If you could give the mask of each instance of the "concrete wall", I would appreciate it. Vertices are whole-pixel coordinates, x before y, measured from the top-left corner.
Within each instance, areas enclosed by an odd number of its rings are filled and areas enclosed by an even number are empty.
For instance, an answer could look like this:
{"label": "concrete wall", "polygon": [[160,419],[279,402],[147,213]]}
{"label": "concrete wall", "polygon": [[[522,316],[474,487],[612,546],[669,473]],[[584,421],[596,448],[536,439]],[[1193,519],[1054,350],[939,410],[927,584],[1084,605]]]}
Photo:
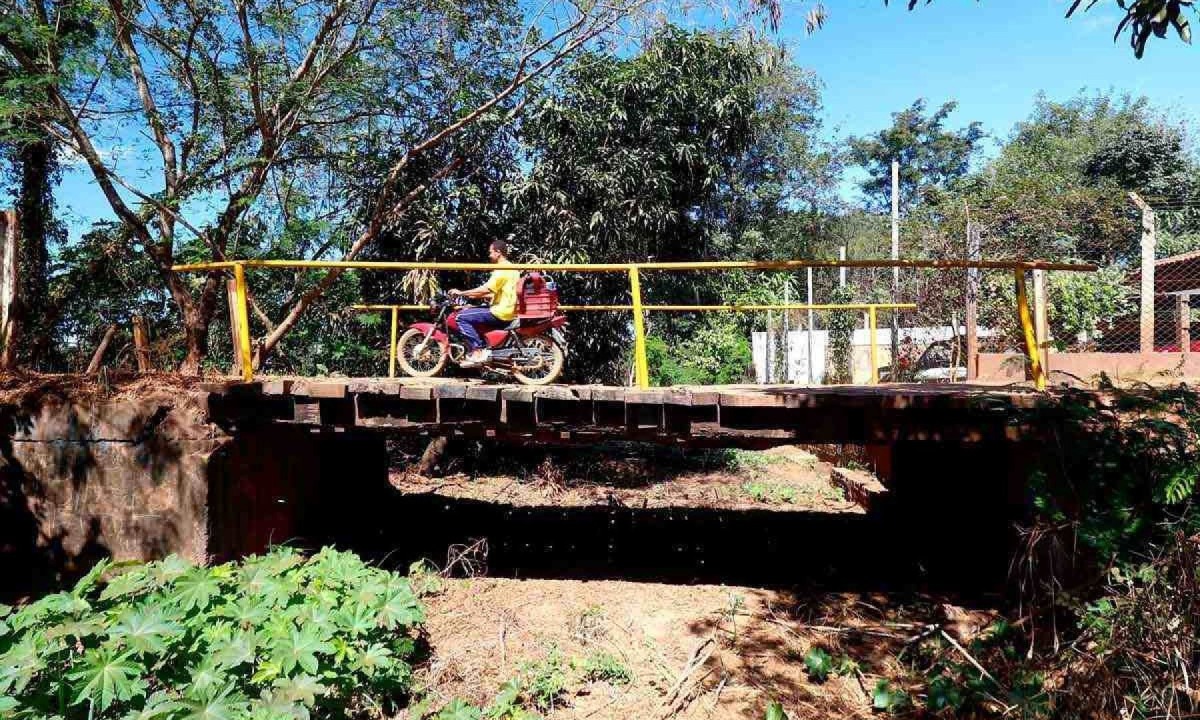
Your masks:
{"label": "concrete wall", "polygon": [[175,553],[195,563],[227,560],[285,542],[314,547],[331,540],[370,531],[360,527],[361,507],[388,490],[386,449],[382,436],[364,432],[318,432],[289,424],[245,427],[230,435],[207,421],[203,393],[138,390],[103,394],[87,389],[46,386],[0,400],[0,598],[12,598],[68,585],[100,559],[151,560]]}
{"label": "concrete wall", "polygon": [[42,388],[0,406],[0,590],[56,586],[87,570],[101,556],[120,560],[157,558],[173,552],[197,563],[207,558],[207,458],[226,438],[217,429],[204,423],[195,399],[166,392],[126,398],[73,393],[59,388]]}
{"label": "concrete wall", "polygon": [[[1200,377],[1200,353],[1190,353],[1185,357],[1178,353],[1053,353],[1048,354],[1049,377],[1052,382],[1068,381],[1072,376],[1086,382],[1091,380],[1103,372],[1113,379],[1131,379],[1150,380],[1156,376],[1185,377]],[[979,357],[979,380],[985,382],[1018,382],[1025,380],[1025,355],[1013,353],[981,353]]]}

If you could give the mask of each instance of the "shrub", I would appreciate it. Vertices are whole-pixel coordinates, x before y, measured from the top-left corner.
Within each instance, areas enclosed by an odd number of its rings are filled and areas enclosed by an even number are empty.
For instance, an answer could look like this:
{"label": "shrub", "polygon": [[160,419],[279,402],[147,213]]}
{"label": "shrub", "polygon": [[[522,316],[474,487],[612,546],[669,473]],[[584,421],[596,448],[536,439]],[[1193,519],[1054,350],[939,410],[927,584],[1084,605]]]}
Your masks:
{"label": "shrub", "polygon": [[357,556],[327,548],[309,559],[290,549],[277,548],[267,554],[209,568],[195,567],[174,556],[148,565],[98,565],[69,592],[49,595],[15,612],[0,609],[0,709],[8,716],[51,719],[160,718],[171,720],[210,717],[249,718],[256,720],[328,718],[381,714],[394,707],[409,689],[415,630],[423,620],[423,611],[406,578],[366,566]]}
{"label": "shrub", "polygon": [[585,680],[607,682],[613,684],[628,684],[632,678],[629,670],[620,659],[607,652],[595,652],[586,657],[583,662],[582,673]]}

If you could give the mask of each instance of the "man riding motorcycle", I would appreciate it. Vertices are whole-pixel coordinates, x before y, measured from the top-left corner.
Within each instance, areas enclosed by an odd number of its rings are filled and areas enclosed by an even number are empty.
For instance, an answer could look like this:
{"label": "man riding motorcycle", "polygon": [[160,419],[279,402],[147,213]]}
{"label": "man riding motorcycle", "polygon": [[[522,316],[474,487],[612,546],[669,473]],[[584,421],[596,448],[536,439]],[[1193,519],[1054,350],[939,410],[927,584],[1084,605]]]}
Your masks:
{"label": "man riding motorcycle", "polygon": [[487,282],[476,288],[467,290],[449,289],[448,296],[472,299],[489,299],[490,306],[465,309],[458,314],[459,329],[471,349],[463,362],[462,367],[476,367],[490,360],[490,353],[482,336],[487,330],[505,327],[516,317],[518,297],[517,292],[520,275],[517,270],[502,267],[511,264],[507,256],[509,251],[507,243],[500,238],[489,243],[488,253],[489,261],[501,266],[492,272]]}

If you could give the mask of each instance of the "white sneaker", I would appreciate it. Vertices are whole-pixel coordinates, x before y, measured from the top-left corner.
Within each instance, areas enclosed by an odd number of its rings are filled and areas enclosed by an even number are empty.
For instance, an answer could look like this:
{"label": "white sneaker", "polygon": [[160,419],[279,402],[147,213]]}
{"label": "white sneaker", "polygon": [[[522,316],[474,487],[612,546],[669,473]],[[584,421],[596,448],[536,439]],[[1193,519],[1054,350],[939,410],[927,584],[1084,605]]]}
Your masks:
{"label": "white sneaker", "polygon": [[466,356],[461,364],[462,367],[467,368],[476,367],[482,365],[490,359],[490,351],[482,349],[472,351]]}

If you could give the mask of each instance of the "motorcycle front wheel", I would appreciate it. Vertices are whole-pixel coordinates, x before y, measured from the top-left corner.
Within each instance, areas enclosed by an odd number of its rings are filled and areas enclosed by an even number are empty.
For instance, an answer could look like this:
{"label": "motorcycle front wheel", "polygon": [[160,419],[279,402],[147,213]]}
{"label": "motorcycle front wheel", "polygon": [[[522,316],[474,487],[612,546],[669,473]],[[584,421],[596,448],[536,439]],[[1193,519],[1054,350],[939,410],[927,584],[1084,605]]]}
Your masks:
{"label": "motorcycle front wheel", "polygon": [[415,328],[410,328],[401,335],[397,342],[396,353],[398,361],[404,373],[413,377],[432,377],[444,370],[449,354],[444,346],[434,338],[429,338],[428,343],[424,332]]}
{"label": "motorcycle front wheel", "polygon": [[544,335],[531,336],[519,339],[521,349],[527,351],[536,351],[539,361],[526,365],[524,359],[515,364],[512,371],[514,376],[520,383],[528,385],[544,385],[552,383],[558,379],[562,372],[565,362],[565,353],[560,345],[548,336]]}

